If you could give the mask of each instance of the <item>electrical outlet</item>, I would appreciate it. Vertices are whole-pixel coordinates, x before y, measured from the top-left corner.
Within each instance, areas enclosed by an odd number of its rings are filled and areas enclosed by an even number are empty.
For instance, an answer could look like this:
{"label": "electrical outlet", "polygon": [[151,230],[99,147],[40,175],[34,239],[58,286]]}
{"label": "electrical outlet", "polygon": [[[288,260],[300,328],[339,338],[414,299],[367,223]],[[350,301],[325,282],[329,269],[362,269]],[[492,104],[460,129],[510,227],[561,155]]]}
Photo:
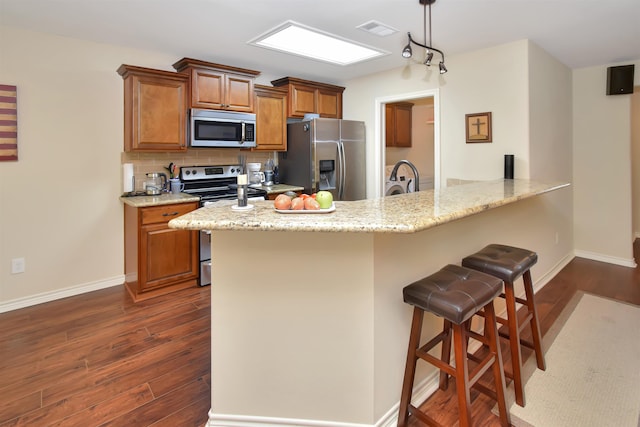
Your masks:
{"label": "electrical outlet", "polygon": [[14,274],[24,273],[25,271],[25,258],[15,258],[11,260],[11,273]]}

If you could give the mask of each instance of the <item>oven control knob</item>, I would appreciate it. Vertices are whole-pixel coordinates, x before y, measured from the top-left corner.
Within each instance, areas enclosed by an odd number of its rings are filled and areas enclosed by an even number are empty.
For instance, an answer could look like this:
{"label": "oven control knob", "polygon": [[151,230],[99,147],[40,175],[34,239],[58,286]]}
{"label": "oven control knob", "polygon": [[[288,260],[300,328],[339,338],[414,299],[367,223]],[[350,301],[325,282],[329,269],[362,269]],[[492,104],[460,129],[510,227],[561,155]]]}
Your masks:
{"label": "oven control knob", "polygon": [[190,175],[191,172],[189,170],[185,170],[185,174],[188,175]]}
{"label": "oven control knob", "polygon": [[197,170],[193,170],[192,173],[194,175],[198,174],[197,173]]}

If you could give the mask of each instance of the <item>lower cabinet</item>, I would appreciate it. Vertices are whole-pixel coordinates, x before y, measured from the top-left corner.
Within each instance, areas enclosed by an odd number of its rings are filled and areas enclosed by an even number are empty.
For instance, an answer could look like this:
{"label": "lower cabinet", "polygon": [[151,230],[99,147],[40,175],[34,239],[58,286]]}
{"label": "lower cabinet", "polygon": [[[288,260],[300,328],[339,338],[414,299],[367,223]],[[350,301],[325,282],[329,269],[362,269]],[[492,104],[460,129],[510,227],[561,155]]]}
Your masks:
{"label": "lower cabinet", "polygon": [[168,221],[198,208],[198,202],[135,208],[125,204],[125,284],[134,301],[138,301],[188,287],[197,286],[199,270],[198,251],[198,231],[172,229],[168,227]]}

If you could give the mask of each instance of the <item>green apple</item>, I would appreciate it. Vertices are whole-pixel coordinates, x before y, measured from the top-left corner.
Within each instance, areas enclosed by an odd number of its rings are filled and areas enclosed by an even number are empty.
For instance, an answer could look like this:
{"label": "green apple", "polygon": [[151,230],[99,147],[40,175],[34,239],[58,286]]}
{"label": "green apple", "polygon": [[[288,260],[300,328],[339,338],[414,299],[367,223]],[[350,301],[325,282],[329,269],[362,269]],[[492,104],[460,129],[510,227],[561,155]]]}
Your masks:
{"label": "green apple", "polygon": [[333,202],[333,195],[328,191],[318,191],[316,194],[316,201],[318,202],[320,209],[327,209],[331,207]]}

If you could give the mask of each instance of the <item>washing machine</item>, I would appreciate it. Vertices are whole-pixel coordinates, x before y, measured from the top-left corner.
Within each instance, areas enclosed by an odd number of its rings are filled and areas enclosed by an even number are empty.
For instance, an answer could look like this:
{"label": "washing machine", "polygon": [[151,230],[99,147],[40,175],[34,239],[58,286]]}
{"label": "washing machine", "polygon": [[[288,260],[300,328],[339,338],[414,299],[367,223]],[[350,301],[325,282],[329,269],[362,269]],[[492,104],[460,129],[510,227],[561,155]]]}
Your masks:
{"label": "washing machine", "polygon": [[400,181],[393,181],[387,180],[385,183],[385,196],[389,196],[406,193],[406,188],[401,184],[404,184]]}

